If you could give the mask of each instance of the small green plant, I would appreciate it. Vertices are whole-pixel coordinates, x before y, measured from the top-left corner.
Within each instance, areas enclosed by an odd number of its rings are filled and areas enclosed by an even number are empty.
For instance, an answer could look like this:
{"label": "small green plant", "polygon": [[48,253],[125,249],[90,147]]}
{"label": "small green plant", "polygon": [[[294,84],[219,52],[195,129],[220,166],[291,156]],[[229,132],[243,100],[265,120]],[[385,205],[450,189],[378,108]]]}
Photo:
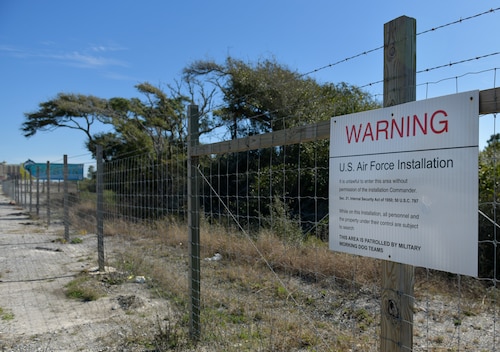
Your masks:
{"label": "small green plant", "polygon": [[350,317],[352,319],[356,320],[358,324],[358,328],[362,331],[366,331],[374,322],[374,318],[373,317],[366,309],[362,308],[354,310],[353,308],[347,308],[345,309],[344,310],[343,315]]}
{"label": "small green plant", "polygon": [[14,318],[14,314],[12,313],[6,313],[2,314],[2,320],[7,321],[13,320]]}
{"label": "small green plant", "polygon": [[169,320],[165,320],[163,324],[157,317],[157,332],[154,337],[153,346],[159,351],[176,349],[182,347],[183,345],[187,345],[188,338],[186,333],[177,323],[173,323]]}
{"label": "small green plant", "polygon": [[69,298],[85,301],[92,301],[96,300],[105,295],[105,292],[100,282],[96,281],[94,278],[87,276],[79,276],[70,282],[64,287],[66,288],[65,295]]}
{"label": "small green plant", "polygon": [[72,238],[70,242],[72,244],[79,244],[83,243],[83,240],[81,238],[75,237],[76,238]]}
{"label": "small green plant", "polygon": [[438,344],[442,344],[444,341],[444,337],[440,335],[438,336],[436,336],[433,340],[434,342]]}
{"label": "small green plant", "polygon": [[468,317],[472,317],[476,315],[474,312],[468,310],[464,310],[463,313],[464,315]]}
{"label": "small green plant", "polygon": [[6,321],[10,321],[14,319],[14,314],[12,312],[8,312],[4,310],[4,309],[0,307],[0,316],[1,320]]}
{"label": "small green plant", "polygon": [[283,285],[278,285],[276,288],[276,296],[280,298],[286,298],[288,296],[288,292],[286,288],[287,287],[281,286]]}
{"label": "small green plant", "polygon": [[231,323],[236,324],[242,324],[247,322],[248,318],[245,314],[244,310],[242,309],[235,309],[229,313],[229,318]]}
{"label": "small green plant", "polygon": [[281,199],[277,196],[274,196],[273,202],[270,206],[271,216],[271,227],[276,236],[292,244],[299,244],[303,242],[304,237],[297,218],[292,215],[290,210],[287,204]]}

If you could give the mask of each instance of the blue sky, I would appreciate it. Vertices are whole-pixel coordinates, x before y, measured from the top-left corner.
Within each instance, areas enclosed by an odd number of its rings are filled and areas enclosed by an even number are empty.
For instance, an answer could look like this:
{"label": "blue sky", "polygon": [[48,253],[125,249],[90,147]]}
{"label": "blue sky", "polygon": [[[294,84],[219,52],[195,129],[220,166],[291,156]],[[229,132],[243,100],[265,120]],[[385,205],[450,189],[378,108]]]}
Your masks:
{"label": "blue sky", "polygon": [[[166,86],[180,79],[182,69],[195,60],[210,59],[223,62],[228,55],[250,62],[271,58],[301,73],[316,71],[310,75],[321,82],[346,83],[362,86],[381,100],[382,83],[370,85],[383,79],[383,51],[379,50],[326,68],[321,68],[383,45],[383,24],[405,14],[416,19],[418,33],[500,7],[499,1],[429,1],[387,0],[383,1],[281,0],[256,0],[245,2],[236,0],[182,1],[148,0],[143,1],[117,0],[100,1],[36,0],[0,0],[0,162],[21,163],[29,159],[39,162],[62,162],[63,155],[67,154],[71,163],[93,163],[84,145],[84,133],[63,129],[37,134],[29,139],[23,137],[20,128],[24,120],[24,113],[36,110],[39,103],[54,98],[59,92],[87,94],[107,98],[140,96],[133,86],[143,82]],[[417,36],[417,72],[451,63],[500,52],[500,10]],[[495,75],[495,68],[500,68],[500,54],[417,74],[417,100],[475,89],[487,89],[499,85],[500,75]],[[494,132],[492,115],[481,117],[480,144]]]}

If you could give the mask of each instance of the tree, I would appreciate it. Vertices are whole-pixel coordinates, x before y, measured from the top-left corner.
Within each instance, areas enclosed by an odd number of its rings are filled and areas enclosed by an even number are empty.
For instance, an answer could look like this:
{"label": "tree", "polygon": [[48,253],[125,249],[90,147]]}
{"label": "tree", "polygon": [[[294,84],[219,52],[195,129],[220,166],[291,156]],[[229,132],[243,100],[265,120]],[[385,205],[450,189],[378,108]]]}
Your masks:
{"label": "tree", "polygon": [[94,179],[95,177],[96,171],[94,165],[90,165],[88,168],[87,174],[87,178],[90,179]]}
{"label": "tree", "polygon": [[214,111],[214,115],[220,118],[230,130],[232,139],[249,135],[270,132],[327,119],[333,116],[371,109],[380,105],[372,99],[370,95],[353,86],[342,83],[337,85],[331,84],[320,84],[311,78],[306,77],[272,60],[259,61],[254,65],[229,57],[224,64],[219,64],[212,61],[196,61],[184,69],[184,79],[188,81],[204,79],[205,83],[210,84],[218,88],[222,95],[223,104],[220,108]]}
{"label": "tree", "polygon": [[83,131],[90,142],[93,137],[91,130],[91,126],[97,121],[105,124],[109,124],[113,115],[113,111],[107,100],[90,95],[73,94],[59,93],[56,98],[40,103],[38,110],[30,113],[25,113],[26,120],[22,125],[22,130],[25,137],[29,137],[33,136],[39,131],[52,131],[58,128],[69,128]]}
{"label": "tree", "polygon": [[[268,133],[305,124],[310,124],[336,116],[372,109],[381,106],[369,94],[356,87],[345,83],[333,84],[329,83],[321,84],[292,70],[272,60],[264,60],[252,65],[229,57],[222,65],[212,61],[197,61],[184,69],[184,79],[188,81],[196,80],[217,88],[222,101],[219,108],[214,111],[214,115],[224,123],[233,139],[264,133]],[[244,222],[271,214],[272,208],[265,204],[266,200],[258,195],[266,194],[269,200],[281,195],[285,208],[289,210],[291,217],[300,219],[305,233],[318,217],[312,210],[318,211],[320,220],[328,212],[328,141],[320,141],[312,143],[279,147],[220,156],[215,160],[224,172],[213,185],[218,185],[217,193],[226,200],[233,214],[244,214],[240,221]],[[205,204],[206,208],[217,209],[217,203]],[[246,195],[251,195],[247,202],[237,201]],[[235,177],[247,173],[249,178]]]}
{"label": "tree", "polygon": [[109,100],[109,105],[113,111],[111,122],[116,132],[96,134],[93,139],[86,146],[95,154],[95,143],[103,146],[105,160],[110,160],[124,154],[129,154],[133,152],[149,153],[157,156],[161,155],[168,156],[178,152],[178,147],[186,144],[187,134],[185,126],[186,115],[184,106],[186,102],[186,98],[180,95],[170,99],[161,89],[146,82],[136,86],[137,90],[145,96],[143,100],[136,98],[127,99],[123,98],[113,98]]}
{"label": "tree", "polygon": [[500,238],[500,229],[498,223],[500,216],[500,209],[498,201],[500,190],[500,134],[496,134],[491,136],[486,147],[479,155],[479,260],[479,276],[485,278],[495,278],[496,271],[496,279],[500,279],[500,251],[498,248],[498,242]]}
{"label": "tree", "polygon": [[[39,131],[52,131],[59,128],[67,128],[81,130],[87,138],[86,145],[90,152],[95,153],[95,145],[100,144],[107,148],[105,152],[107,159],[118,156],[122,152],[129,152],[133,150],[160,154],[170,151],[170,153],[177,152],[172,148],[177,144],[184,144],[186,140],[184,104],[188,101],[186,97],[179,95],[169,98],[162,89],[145,82],[135,86],[145,99],[133,98],[129,99],[118,97],[108,99],[100,98],[90,95],[59,93],[56,98],[40,103],[37,111],[25,114],[26,120],[22,125],[22,130],[25,137],[31,137]],[[112,125],[115,131],[106,133],[92,133],[91,128],[96,122]]]}
{"label": "tree", "polygon": [[173,153],[176,145],[185,143],[187,138],[187,134],[185,121],[186,117],[185,109],[186,97],[180,96],[169,98],[160,88],[147,83],[143,83],[136,86],[137,90],[145,96],[144,100],[133,98],[127,101],[120,99],[112,99],[111,104],[119,112],[113,122],[118,133],[123,136],[124,140],[130,143],[138,142],[145,137],[148,139],[151,146],[156,154],[161,154],[169,151],[169,154]]}

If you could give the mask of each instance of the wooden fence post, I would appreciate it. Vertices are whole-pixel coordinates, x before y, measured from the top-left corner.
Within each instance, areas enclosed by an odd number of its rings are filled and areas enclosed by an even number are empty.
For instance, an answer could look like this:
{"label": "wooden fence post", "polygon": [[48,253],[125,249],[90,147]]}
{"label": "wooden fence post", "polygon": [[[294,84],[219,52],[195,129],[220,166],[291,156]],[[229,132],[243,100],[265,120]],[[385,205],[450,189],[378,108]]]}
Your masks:
{"label": "wooden fence post", "polygon": [[[409,265],[383,261],[382,266],[381,328],[380,352],[409,351],[413,350],[413,314],[414,292],[414,267]],[[416,19],[403,16],[384,24],[384,107],[387,107],[416,100]]]}

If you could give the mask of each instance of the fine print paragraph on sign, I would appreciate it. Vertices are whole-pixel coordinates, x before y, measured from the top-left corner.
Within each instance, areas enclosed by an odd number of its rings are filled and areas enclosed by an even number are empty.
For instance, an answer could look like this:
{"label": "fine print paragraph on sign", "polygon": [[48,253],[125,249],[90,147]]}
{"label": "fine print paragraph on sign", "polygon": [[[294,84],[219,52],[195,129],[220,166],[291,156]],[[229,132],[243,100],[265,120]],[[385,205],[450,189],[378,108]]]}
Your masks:
{"label": "fine print paragraph on sign", "polygon": [[478,158],[478,91],[473,91],[449,96],[404,104],[393,107],[333,118],[331,126],[330,178],[330,249],[338,251],[473,276],[477,276],[477,256],[478,238],[477,234],[478,186],[477,162]]}

